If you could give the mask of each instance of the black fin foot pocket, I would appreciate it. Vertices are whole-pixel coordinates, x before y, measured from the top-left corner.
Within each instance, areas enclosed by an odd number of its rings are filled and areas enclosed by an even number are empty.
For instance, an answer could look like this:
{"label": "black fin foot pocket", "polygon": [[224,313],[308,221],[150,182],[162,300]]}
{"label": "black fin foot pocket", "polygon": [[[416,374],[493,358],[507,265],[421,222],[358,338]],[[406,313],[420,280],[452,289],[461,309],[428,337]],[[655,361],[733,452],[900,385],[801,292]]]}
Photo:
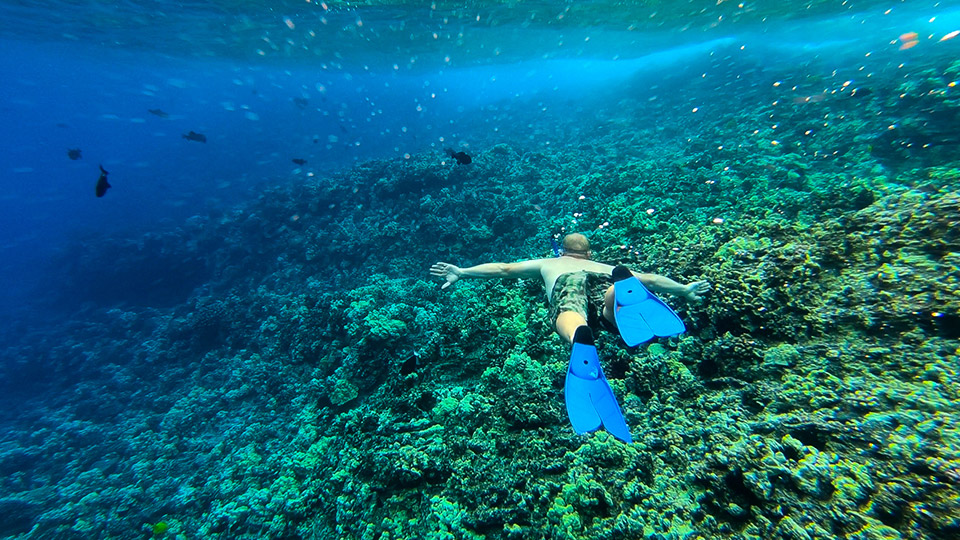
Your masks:
{"label": "black fin foot pocket", "polygon": [[623,280],[632,277],[632,272],[626,267],[622,265],[618,265],[613,269],[612,274],[612,278],[614,282]]}

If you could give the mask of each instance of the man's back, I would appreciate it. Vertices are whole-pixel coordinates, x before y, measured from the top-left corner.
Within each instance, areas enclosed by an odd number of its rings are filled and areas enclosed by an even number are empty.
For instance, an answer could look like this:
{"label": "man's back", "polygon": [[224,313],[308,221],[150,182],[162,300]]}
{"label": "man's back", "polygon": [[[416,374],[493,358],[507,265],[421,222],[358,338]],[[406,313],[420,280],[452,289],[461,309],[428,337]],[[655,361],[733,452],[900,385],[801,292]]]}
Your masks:
{"label": "man's back", "polygon": [[540,265],[540,272],[545,285],[548,299],[551,299],[553,288],[557,280],[561,275],[569,273],[583,271],[610,275],[613,269],[613,266],[586,259],[568,256],[561,257],[541,259],[537,261]]}

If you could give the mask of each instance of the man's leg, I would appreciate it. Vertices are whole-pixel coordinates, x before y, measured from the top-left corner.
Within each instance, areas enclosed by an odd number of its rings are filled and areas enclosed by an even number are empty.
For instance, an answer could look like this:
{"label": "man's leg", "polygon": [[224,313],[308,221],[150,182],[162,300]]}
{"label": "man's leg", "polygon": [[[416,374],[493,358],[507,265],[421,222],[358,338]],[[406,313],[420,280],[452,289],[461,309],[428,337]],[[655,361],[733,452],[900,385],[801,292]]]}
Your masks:
{"label": "man's leg", "polygon": [[614,328],[617,328],[615,317],[615,291],[614,286],[610,286],[605,293],[604,300],[603,317],[612,324]]}
{"label": "man's leg", "polygon": [[555,326],[558,333],[568,344],[572,344],[574,335],[578,327],[588,324],[582,315],[574,311],[562,311],[557,317]]}

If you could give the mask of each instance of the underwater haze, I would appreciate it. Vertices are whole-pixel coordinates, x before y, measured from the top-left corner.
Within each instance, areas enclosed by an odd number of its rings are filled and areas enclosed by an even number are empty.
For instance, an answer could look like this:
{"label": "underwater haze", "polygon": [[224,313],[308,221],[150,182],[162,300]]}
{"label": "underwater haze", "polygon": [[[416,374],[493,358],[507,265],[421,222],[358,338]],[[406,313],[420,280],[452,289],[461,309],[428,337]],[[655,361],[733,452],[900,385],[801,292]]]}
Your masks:
{"label": "underwater haze", "polygon": [[[433,1],[0,1],[0,448],[0,538],[686,539],[960,538],[960,2],[816,0],[801,3],[709,0],[614,2]],[[616,326],[600,323],[606,274],[586,307],[602,374],[630,436],[607,423],[583,434],[576,424],[570,379],[577,353],[553,328],[562,286],[547,292],[541,275],[500,266],[446,272],[488,263],[577,258],[556,246],[568,233],[586,234],[596,261],[703,287],[699,296],[642,278],[683,321],[685,332],[627,347]]]}

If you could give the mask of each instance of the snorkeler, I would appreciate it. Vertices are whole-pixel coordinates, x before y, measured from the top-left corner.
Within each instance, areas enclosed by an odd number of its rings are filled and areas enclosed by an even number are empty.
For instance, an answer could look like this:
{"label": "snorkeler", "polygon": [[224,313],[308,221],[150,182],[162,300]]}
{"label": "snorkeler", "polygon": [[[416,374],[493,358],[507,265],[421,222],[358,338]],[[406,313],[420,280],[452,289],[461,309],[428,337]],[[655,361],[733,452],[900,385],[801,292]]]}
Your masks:
{"label": "snorkeler", "polygon": [[575,233],[564,237],[560,256],[510,263],[487,263],[465,268],[439,261],[431,267],[431,275],[444,279],[443,290],[463,277],[486,278],[539,278],[543,280],[550,308],[549,315],[558,334],[572,346],[571,359],[566,378],[565,397],[568,414],[575,431],[582,434],[605,428],[617,438],[629,443],[632,439],[616,400],[602,372],[589,321],[618,330],[628,346],[636,346],[655,337],[666,337],[684,332],[686,328],[674,311],[647,290],[679,296],[691,301],[697,301],[711,288],[707,281],[697,281],[683,285],[661,275],[632,272],[624,266],[614,266],[592,261],[589,241],[584,235]]}

